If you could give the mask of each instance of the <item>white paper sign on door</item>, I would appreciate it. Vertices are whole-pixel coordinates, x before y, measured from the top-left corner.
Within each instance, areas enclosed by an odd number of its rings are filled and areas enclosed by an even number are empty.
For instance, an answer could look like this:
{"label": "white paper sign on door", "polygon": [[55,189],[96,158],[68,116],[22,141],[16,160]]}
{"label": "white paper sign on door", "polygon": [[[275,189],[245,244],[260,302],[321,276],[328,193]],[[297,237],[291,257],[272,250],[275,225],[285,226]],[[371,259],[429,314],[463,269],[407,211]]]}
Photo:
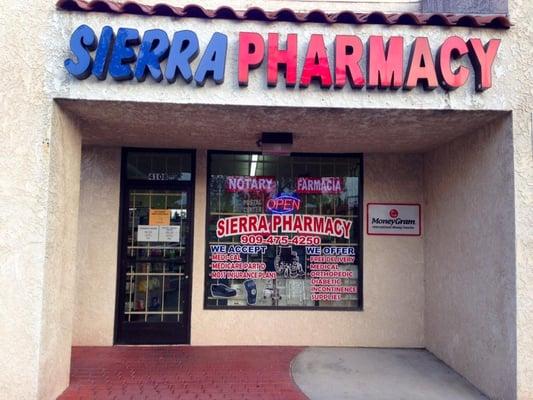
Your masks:
{"label": "white paper sign on door", "polygon": [[145,225],[139,225],[138,228],[137,237],[137,241],[140,242],[156,242],[158,241],[159,233],[159,227],[157,226]]}
{"label": "white paper sign on door", "polygon": [[367,235],[385,235],[408,236],[421,236],[421,206],[418,204],[400,204],[378,203],[367,203]]}
{"label": "white paper sign on door", "polygon": [[161,225],[163,226],[159,226],[159,241],[162,242],[180,242],[180,226],[174,226],[166,225],[168,226]]}

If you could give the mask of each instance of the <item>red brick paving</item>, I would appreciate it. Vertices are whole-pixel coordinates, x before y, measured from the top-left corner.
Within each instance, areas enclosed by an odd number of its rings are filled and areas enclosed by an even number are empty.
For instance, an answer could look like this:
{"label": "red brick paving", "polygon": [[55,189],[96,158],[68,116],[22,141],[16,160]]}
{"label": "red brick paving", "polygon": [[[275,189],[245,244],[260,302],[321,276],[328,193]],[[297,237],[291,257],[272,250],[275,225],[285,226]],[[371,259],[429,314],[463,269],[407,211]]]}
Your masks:
{"label": "red brick paving", "polygon": [[198,347],[190,346],[133,347],[120,346],[116,347],[76,347],[72,349],[71,384],[59,398],[64,399],[178,399],[182,400],[197,399],[254,399],[297,400],[306,398],[293,382],[290,373],[290,362],[303,349],[295,347]]}

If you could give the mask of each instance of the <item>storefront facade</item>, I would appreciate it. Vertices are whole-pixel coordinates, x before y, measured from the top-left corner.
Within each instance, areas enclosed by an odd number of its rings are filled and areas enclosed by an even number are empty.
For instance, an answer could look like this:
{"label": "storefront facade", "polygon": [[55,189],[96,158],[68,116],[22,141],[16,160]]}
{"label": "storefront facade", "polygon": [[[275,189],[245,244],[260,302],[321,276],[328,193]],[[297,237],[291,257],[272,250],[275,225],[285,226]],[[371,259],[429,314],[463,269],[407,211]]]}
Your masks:
{"label": "storefront facade", "polygon": [[[488,13],[484,10],[441,10],[430,1],[369,4],[286,1],[272,7],[299,10],[267,14],[255,8],[235,13],[214,0],[202,9],[174,2],[175,8],[66,1],[7,6],[5,27],[3,130],[7,145],[2,156],[2,254],[7,262],[1,277],[5,291],[0,296],[8,323],[0,327],[3,354],[10,367],[0,374],[0,391],[14,398],[54,398],[68,385],[70,346],[104,346],[136,344],[345,346],[427,348],[491,398],[526,399],[533,397],[531,314],[531,211],[532,137],[531,4],[510,0],[508,17],[492,8],[492,16],[463,16]],[[236,10],[246,10],[251,4],[231,5]],[[346,9],[361,9],[361,14],[342,13]],[[311,12],[315,7],[328,9],[329,13]]]}

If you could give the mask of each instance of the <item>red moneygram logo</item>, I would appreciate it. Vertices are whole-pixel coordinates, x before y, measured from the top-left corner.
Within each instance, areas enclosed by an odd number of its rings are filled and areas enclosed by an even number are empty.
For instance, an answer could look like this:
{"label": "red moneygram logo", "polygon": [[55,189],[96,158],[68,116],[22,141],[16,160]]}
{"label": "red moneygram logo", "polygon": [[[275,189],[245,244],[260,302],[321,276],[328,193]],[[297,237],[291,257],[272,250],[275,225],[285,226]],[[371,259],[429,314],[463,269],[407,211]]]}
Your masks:
{"label": "red moneygram logo", "polygon": [[399,213],[397,209],[391,209],[389,212],[389,216],[392,218],[397,218],[399,215]]}

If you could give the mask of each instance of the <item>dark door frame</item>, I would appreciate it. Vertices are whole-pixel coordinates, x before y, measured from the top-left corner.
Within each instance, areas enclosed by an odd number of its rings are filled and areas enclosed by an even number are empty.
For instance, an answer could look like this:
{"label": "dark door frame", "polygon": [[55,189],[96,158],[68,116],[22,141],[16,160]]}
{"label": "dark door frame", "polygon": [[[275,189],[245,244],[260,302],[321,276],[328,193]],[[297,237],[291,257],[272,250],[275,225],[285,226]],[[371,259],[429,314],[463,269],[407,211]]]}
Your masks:
{"label": "dark door frame", "polygon": [[[114,334],[113,343],[118,344],[190,344],[191,330],[192,283],[194,238],[194,202],[196,170],[196,151],[187,149],[129,148],[129,147],[122,148],[121,163],[119,221],[116,286]],[[188,252],[186,258],[186,262],[189,266],[189,273],[186,285],[188,299],[184,313],[184,323],[186,327],[184,335],[179,337],[149,337],[154,331],[147,328],[145,333],[140,333],[138,340],[131,338],[125,340],[122,328],[124,313],[125,285],[125,274],[127,267],[127,229],[129,214],[129,193],[130,189],[150,189],[186,191],[188,198],[187,210],[189,222]],[[191,178],[190,182],[178,181],[127,180],[127,156],[129,152],[186,153],[191,154]],[[166,323],[151,323],[155,330]]]}

